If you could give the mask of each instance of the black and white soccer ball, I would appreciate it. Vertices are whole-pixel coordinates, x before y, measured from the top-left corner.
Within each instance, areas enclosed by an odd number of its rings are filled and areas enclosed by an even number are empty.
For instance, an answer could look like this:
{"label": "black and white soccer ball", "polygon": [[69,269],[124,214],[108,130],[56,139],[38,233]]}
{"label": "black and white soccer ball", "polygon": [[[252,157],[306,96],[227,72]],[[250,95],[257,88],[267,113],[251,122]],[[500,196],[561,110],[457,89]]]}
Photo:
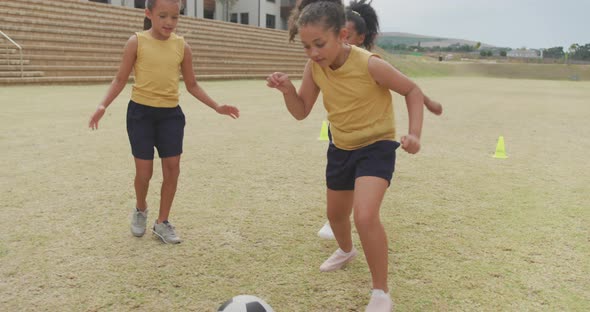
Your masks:
{"label": "black and white soccer ball", "polygon": [[229,300],[225,302],[219,307],[218,312],[274,312],[270,305],[263,300],[255,296],[247,295],[238,295]]}

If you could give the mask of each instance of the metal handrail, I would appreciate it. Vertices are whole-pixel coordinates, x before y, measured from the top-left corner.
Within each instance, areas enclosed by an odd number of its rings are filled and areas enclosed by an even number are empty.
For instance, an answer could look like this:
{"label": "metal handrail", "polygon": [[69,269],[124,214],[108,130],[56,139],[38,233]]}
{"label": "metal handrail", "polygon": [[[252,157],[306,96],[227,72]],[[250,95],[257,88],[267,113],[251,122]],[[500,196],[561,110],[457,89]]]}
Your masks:
{"label": "metal handrail", "polygon": [[[24,76],[23,64],[23,60],[22,47],[14,41],[7,35],[4,32],[0,31],[0,34],[4,36],[7,39],[19,49],[20,57],[21,76],[22,79]],[[8,65],[10,65],[10,60],[8,48],[7,46],[7,55]]]}

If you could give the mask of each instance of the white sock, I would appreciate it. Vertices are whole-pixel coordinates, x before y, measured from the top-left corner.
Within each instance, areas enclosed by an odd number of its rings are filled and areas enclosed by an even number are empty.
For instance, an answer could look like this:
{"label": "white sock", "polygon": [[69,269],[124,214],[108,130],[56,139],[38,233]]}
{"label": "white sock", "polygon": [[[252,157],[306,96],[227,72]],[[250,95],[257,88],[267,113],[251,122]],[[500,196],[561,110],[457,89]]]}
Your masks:
{"label": "white sock", "polygon": [[354,248],[353,246],[349,252],[345,252],[340,248],[336,251],[340,254],[345,256],[351,254],[349,253],[353,252]]}
{"label": "white sock", "polygon": [[384,292],[384,290],[378,289],[373,289],[372,292],[372,296],[389,296],[389,293]]}

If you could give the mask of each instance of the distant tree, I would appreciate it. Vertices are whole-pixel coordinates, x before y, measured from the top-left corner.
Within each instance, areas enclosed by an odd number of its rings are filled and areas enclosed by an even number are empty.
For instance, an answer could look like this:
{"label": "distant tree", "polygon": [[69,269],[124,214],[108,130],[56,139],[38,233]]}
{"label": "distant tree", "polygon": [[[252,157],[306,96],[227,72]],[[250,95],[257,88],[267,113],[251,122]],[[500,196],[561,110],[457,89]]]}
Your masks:
{"label": "distant tree", "polygon": [[544,50],[543,54],[544,58],[548,58],[559,59],[563,58],[565,54],[562,46],[557,46],[559,47],[555,47],[549,48]]}
{"label": "distant tree", "polygon": [[393,46],[394,51],[395,50],[404,51],[408,50],[408,48],[406,44],[397,44]]}
{"label": "distant tree", "polygon": [[481,46],[481,42],[477,42],[475,46],[474,47],[475,50],[478,50]]}
{"label": "distant tree", "polygon": [[392,50],[393,48],[393,46],[391,42],[378,42],[378,46],[385,50]]}
{"label": "distant tree", "polygon": [[482,57],[486,57],[487,55],[487,51],[483,50],[480,51],[480,56]]}
{"label": "distant tree", "polygon": [[507,51],[503,50],[502,49],[499,53],[501,57],[506,57],[507,55]]}
{"label": "distant tree", "polygon": [[460,46],[459,51],[464,52],[470,52],[474,51],[474,47],[467,44],[465,44]]}
{"label": "distant tree", "polygon": [[590,43],[584,45],[580,45],[576,44],[575,46],[575,50],[570,50],[570,53],[571,59],[586,61],[590,61]]}

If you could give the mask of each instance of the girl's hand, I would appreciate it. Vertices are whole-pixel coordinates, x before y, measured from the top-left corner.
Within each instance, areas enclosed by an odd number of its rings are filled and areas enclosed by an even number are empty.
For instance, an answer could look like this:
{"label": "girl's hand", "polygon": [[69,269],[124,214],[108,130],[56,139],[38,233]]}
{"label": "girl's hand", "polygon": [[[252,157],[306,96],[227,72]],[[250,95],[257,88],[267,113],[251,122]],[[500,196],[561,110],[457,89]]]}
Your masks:
{"label": "girl's hand", "polygon": [[239,111],[237,107],[226,105],[221,105],[216,108],[216,112],[223,115],[227,115],[235,119],[239,118]]}
{"label": "girl's hand", "polygon": [[98,129],[98,123],[101,118],[102,118],[106,110],[106,107],[99,105],[96,110],[92,115],[89,121],[89,123],[88,127],[92,129],[93,130]]}
{"label": "girl's hand", "polygon": [[439,115],[441,115],[443,111],[443,107],[442,106],[439,102],[430,100],[426,103],[425,104],[426,108],[432,113],[438,116]]}
{"label": "girl's hand", "polygon": [[267,77],[267,86],[271,88],[275,88],[277,89],[284,94],[290,91],[290,90],[294,90],[294,87],[289,78],[287,74],[279,72],[275,72]]}
{"label": "girl's hand", "polygon": [[401,140],[401,144],[403,149],[407,152],[411,154],[416,154],[420,149],[420,139],[416,136],[412,134],[408,134],[408,135],[402,137]]}

